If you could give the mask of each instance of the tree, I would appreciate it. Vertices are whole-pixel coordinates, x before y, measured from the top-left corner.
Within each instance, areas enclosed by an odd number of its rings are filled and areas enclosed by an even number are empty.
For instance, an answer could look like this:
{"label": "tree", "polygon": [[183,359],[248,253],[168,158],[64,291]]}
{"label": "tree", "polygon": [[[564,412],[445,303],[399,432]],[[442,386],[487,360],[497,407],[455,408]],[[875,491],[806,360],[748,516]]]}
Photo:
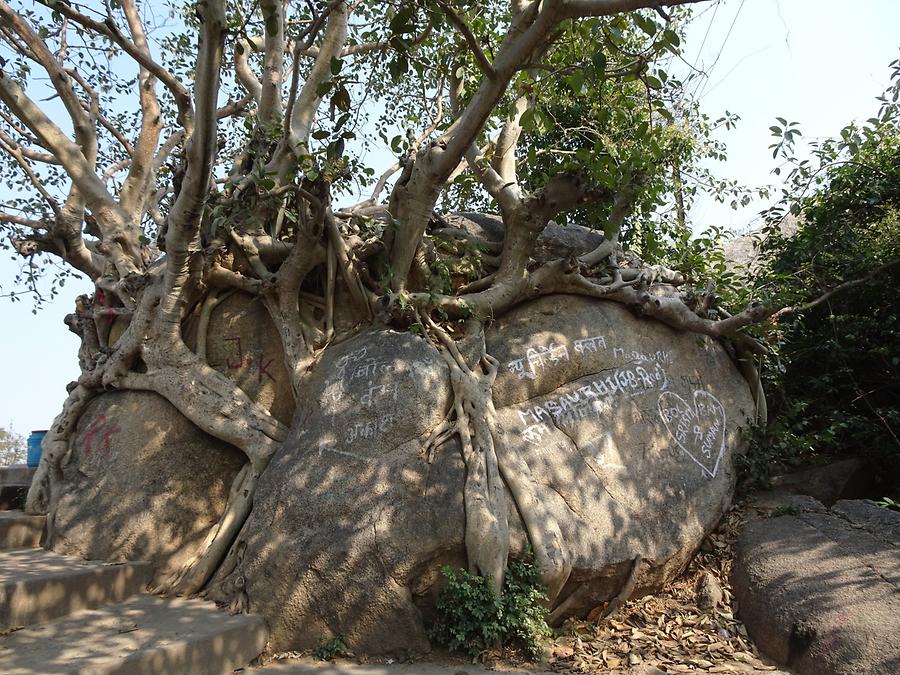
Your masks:
{"label": "tree", "polygon": [[24,463],[26,458],[26,450],[25,439],[16,433],[4,428],[0,428],[0,466],[5,466],[15,464]]}
{"label": "tree", "polygon": [[[754,279],[758,295],[769,294],[776,303],[791,305],[815,297],[797,321],[773,326],[769,333],[774,367],[766,369],[774,419],[762,443],[765,466],[798,463],[816,456],[850,455],[868,458],[877,464],[876,476],[886,490],[896,489],[898,454],[900,450],[900,416],[898,383],[900,372],[900,321],[894,294],[900,274],[900,60],[891,64],[893,85],[880,97],[880,111],[862,124],[848,124],[837,137],[812,143],[812,156],[800,160],[794,152],[798,126],[780,117],[773,128],[773,154],[785,163],[787,179],[782,200],[766,212],[767,224],[760,247],[764,262]],[[796,226],[786,230],[781,223],[788,212],[797,216]]]}
{"label": "tree", "polygon": [[[26,506],[30,512],[52,511],[59,494],[60,465],[79,417],[93,397],[110,388],[153,391],[168,400],[196,426],[242,450],[248,462],[235,483],[226,512],[201,555],[184,573],[175,590],[189,593],[201,588],[215,571],[248,514],[258,479],[289,430],[185,344],[181,326],[189,316],[207,316],[220,294],[235,288],[261,297],[278,329],[295,397],[303,397],[306,373],[335,337],[335,312],[348,311],[355,326],[387,323],[408,328],[442,344],[457,402],[435,439],[458,433],[472,462],[510,462],[494,429],[491,387],[498,363],[482,349],[478,363],[467,363],[454,339],[483,333],[483,323],[528,299],[551,293],[569,293],[624,303],[675,328],[731,339],[744,350],[762,347],[740,330],[774,311],[755,304],[731,316],[714,312],[711,294],[649,294],[652,282],[684,283],[683,273],[623,251],[620,240],[635,204],[646,214],[667,199],[678,204],[684,192],[665,189],[665,177],[696,159],[703,123],[685,93],[653,59],[679,49],[678,29],[687,0],[516,0],[509,2],[315,2],[295,6],[263,0],[250,14],[221,0],[209,0],[175,14],[177,27],[153,24],[134,0],[93,7],[48,0],[31,10],[0,0],[0,34],[4,51],[0,84],[0,141],[9,196],[0,220],[21,255],[55,257],[94,282],[95,292],[80,297],[67,325],[81,337],[81,373],[44,442],[44,456]],[[449,250],[434,234],[435,207],[451,183],[467,171],[501,213],[506,235],[493,256],[464,232],[448,254],[457,261],[475,257],[466,275],[450,273],[435,249]],[[587,254],[536,264],[531,259],[538,237],[551,220],[574,209],[602,218],[603,242]],[[554,524],[528,518],[532,484],[513,470],[503,472],[529,530],[538,569],[550,590],[566,575]],[[369,142],[356,136],[378,101],[385,112],[377,129],[400,157],[376,182],[371,198],[339,209],[335,200],[375,173],[359,159]],[[502,585],[506,549],[491,546],[491,494],[471,500],[467,538],[471,567]],[[576,137],[564,118],[586,96],[622,98],[611,106],[591,105],[591,127]],[[409,132],[387,141],[393,119],[408,122]],[[335,288],[344,288],[353,302],[350,308],[335,308]],[[111,317],[128,323],[121,337],[110,339]],[[392,175],[396,177],[385,204],[379,201]],[[47,88],[53,108],[38,105]],[[683,203],[675,210],[684,230]]]}

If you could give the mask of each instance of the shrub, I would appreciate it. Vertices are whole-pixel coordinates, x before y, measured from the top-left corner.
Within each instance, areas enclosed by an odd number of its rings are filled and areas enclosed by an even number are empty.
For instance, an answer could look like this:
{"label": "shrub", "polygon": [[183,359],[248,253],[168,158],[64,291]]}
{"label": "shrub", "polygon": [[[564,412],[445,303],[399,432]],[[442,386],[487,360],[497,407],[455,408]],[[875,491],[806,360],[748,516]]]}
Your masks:
{"label": "shrub", "polygon": [[543,603],[546,599],[537,571],[532,563],[525,561],[511,561],[508,568],[501,597],[497,597],[488,578],[471,574],[464,570],[456,570],[444,565],[442,572],[447,582],[437,600],[438,618],[430,633],[432,639],[452,650],[464,651],[473,657],[492,647],[505,646],[519,649],[530,659],[537,660],[542,654],[542,640],[552,634],[545,620]]}
{"label": "shrub", "polygon": [[[900,310],[895,294],[900,280],[900,131],[900,61],[896,61],[892,89],[882,98],[881,112],[861,126],[851,123],[835,138],[812,144],[812,159],[802,161],[791,155],[795,130],[784,125],[771,128],[783,140],[774,146],[790,168],[784,201],[766,213],[769,224],[761,249],[766,263],[757,276],[758,295],[771,294],[772,303],[798,306],[847,282],[868,277],[867,282],[831,296],[802,314],[796,321],[773,326],[766,337],[775,357],[767,371],[766,391],[770,405],[770,426],[744,461],[750,479],[763,477],[768,467],[779,470],[823,456],[863,456],[873,461],[886,493],[900,480]],[[798,216],[796,231],[782,227],[782,219],[788,211]]]}

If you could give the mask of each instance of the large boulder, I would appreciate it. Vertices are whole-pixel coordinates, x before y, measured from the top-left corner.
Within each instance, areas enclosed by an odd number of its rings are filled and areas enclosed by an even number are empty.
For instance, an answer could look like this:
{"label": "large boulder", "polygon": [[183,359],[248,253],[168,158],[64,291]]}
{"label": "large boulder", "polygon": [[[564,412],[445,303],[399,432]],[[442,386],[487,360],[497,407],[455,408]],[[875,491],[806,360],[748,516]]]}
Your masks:
{"label": "large boulder", "polygon": [[53,550],[61,553],[108,561],[147,560],[154,564],[154,582],[170,581],[185,563],[198,553],[206,534],[223,513],[232,480],[244,461],[241,452],[201,431],[164,399],[153,393],[127,391],[106,393],[92,401],[79,421],[63,466],[63,492],[56,512]]}
{"label": "large boulder", "polygon": [[830,510],[811,497],[784,497],[777,517],[755,520],[746,526],[737,540],[732,582],[741,618],[754,642],[765,654],[799,675],[893,675],[900,672],[900,513],[889,511],[864,500],[838,502]]}
{"label": "large boulder", "polygon": [[[565,615],[582,614],[620,589],[636,555],[643,559],[637,592],[655,589],[680,572],[730,502],[734,483],[733,456],[742,448],[738,430],[753,410],[749,390],[721,346],[708,338],[679,333],[653,321],[639,319],[617,304],[557,295],[522,305],[493,324],[486,335],[487,350],[502,363],[494,388],[494,403],[513,450],[527,461],[545,511],[559,523],[574,568],[557,601]],[[463,490],[466,470],[456,440],[425,452],[427,437],[446,415],[452,400],[446,364],[432,345],[411,333],[375,329],[327,350],[312,371],[296,413],[293,431],[261,479],[252,512],[235,545],[236,568],[213,579],[212,596],[228,601],[228,589],[241,588],[250,610],[267,616],[272,651],[307,648],[338,634],[354,649],[374,653],[428,649],[426,630],[443,563],[465,567]],[[508,496],[512,555],[523,556],[528,542],[513,499]]]}
{"label": "large boulder", "polygon": [[[55,518],[54,550],[83,557],[110,560],[148,560],[154,564],[154,583],[164,584],[173,580],[183,565],[198,554],[205,537],[223,513],[234,476],[245,461],[243,454],[233,447],[201,431],[161,396],[144,392],[105,393],[92,402],[78,423],[63,470],[63,493]],[[289,376],[286,369],[279,334],[262,301],[244,293],[231,293],[212,310],[205,336],[206,359],[209,365],[234,381],[249,397],[287,425],[295,409]],[[191,350],[198,351],[198,321],[196,315],[186,326],[185,339]],[[111,340],[118,339],[122,328],[115,325]]]}

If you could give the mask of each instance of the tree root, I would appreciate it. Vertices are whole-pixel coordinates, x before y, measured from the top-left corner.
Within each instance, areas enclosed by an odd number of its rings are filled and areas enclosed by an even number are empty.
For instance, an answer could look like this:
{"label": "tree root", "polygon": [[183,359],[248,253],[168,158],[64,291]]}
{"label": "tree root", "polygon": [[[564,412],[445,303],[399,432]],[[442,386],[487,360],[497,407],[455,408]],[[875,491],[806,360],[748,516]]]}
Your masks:
{"label": "tree root", "polygon": [[52,540],[55,507],[59,499],[59,484],[62,478],[61,464],[69,449],[69,440],[75,429],[79,418],[90,401],[97,395],[98,391],[78,384],[69,394],[63,405],[62,411],[58,414],[42,442],[42,456],[26,499],[25,512],[32,515],[47,514],[47,525],[48,541]]}
{"label": "tree root", "polygon": [[597,624],[611,617],[618,610],[620,606],[627,602],[634,590],[639,573],[642,561],[641,555],[636,555],[633,560],[630,572],[618,594],[609,603],[597,619]]}
{"label": "tree root", "polygon": [[508,488],[525,526],[538,569],[551,601],[558,595],[571,570],[568,554],[556,519],[541,503],[537,496],[536,483],[525,460],[508,448],[505,430],[499,422],[492,398],[492,389],[499,366],[497,360],[486,352],[482,323],[477,322],[480,342],[480,356],[476,366],[470,369],[453,339],[430,319],[425,319],[444,348],[441,352],[450,369],[454,403],[448,417],[432,433],[426,446],[429,462],[434,448],[458,433],[467,470],[464,497],[466,520],[465,541],[470,571],[490,578],[495,591],[501,593],[509,550],[508,509],[504,487]]}
{"label": "tree root", "polygon": [[767,401],[762,383],[760,370],[756,367],[754,354],[744,344],[736,343],[735,348],[734,360],[750,389],[756,409],[755,422],[758,426],[765,427],[768,422],[768,416]]}
{"label": "tree root", "polygon": [[192,595],[198,592],[207,584],[226,556],[250,512],[258,480],[268,461],[255,468],[252,463],[245,464],[233,480],[225,511],[216,526],[211,529],[201,547],[198,555],[187,561],[172,583],[157,587],[153,592],[170,592],[180,595]]}

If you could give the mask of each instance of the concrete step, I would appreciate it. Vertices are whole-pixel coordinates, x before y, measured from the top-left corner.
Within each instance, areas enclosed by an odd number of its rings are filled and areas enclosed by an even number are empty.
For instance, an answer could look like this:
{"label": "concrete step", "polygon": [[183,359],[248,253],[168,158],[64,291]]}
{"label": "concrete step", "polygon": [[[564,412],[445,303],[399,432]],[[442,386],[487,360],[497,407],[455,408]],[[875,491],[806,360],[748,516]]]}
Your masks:
{"label": "concrete step", "polygon": [[144,595],[102,609],[78,612],[67,618],[16,631],[0,638],[0,673],[7,675],[46,675],[60,673],[100,675],[223,674],[248,664],[262,652],[267,638],[262,617],[250,615],[229,615],[219,611],[211,603],[185,598],[165,599]]}
{"label": "concrete step", "polygon": [[20,511],[0,511],[0,550],[7,549],[39,546],[44,531],[46,516],[34,516],[26,515]]}
{"label": "concrete step", "polygon": [[18,627],[31,625],[65,616],[79,610],[96,608],[121,601],[143,590],[149,580],[151,565],[144,562],[113,564],[94,562],[63,556],[40,549],[21,548],[0,551],[0,631]]}

